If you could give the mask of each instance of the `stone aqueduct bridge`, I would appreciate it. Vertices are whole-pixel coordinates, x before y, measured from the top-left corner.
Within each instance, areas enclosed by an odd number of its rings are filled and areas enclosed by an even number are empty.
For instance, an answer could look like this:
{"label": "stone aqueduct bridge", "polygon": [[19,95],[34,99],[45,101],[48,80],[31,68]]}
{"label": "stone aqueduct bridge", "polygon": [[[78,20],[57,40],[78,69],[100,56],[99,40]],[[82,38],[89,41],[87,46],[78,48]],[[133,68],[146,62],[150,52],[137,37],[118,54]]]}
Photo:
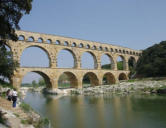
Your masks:
{"label": "stone aqueduct bridge", "polygon": [[[103,78],[104,76],[109,84],[116,83],[123,79],[128,79],[129,69],[128,62],[129,58],[133,58],[137,61],[141,52],[141,51],[134,50],[127,48],[102,43],[83,40],[53,35],[44,34],[31,32],[21,31],[15,31],[19,37],[19,41],[13,43],[10,39],[7,43],[13,54],[13,59],[19,62],[22,54],[25,49],[29,47],[39,47],[47,53],[49,60],[50,64],[48,68],[22,67],[19,66],[11,79],[12,85],[19,89],[22,82],[23,77],[29,72],[35,72],[41,75],[45,80],[46,84],[48,88],[58,88],[58,80],[60,76],[64,73],[68,76],[69,80],[70,80],[71,86],[78,88],[82,88],[83,79],[86,74],[89,78],[92,86],[98,85],[102,85]],[[74,68],[58,68],[56,59],[58,54],[62,50],[67,50],[73,54],[74,60]],[[90,53],[93,57],[95,65],[95,69],[81,69],[81,57],[84,52]],[[101,55],[106,54],[110,59],[112,63],[112,69],[108,70],[101,69]],[[123,62],[124,70],[117,70],[117,57],[120,56],[123,58]]]}

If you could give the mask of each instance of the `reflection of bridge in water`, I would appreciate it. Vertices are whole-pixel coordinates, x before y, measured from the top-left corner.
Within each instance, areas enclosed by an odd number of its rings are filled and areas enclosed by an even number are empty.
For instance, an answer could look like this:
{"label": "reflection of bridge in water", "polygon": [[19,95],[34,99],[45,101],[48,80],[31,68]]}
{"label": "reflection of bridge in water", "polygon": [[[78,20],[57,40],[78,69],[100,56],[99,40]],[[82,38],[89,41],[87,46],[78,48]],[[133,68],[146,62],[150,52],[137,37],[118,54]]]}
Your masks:
{"label": "reflection of bridge in water", "polygon": [[[29,72],[35,72],[41,75],[44,79],[48,88],[58,88],[58,82],[59,78],[62,74],[66,74],[68,76],[71,86],[78,88],[82,88],[83,79],[85,75],[89,77],[91,85],[94,86],[98,85],[102,85],[103,78],[106,78],[108,84],[111,84],[119,82],[119,80],[123,80],[128,79],[129,72],[129,67],[128,63],[130,59],[137,61],[141,52],[141,51],[131,49],[113,45],[83,40],[52,35],[37,33],[21,31],[15,31],[19,37],[19,41],[13,42],[9,40],[7,44],[11,50],[13,54],[13,59],[19,62],[22,54],[25,49],[31,47],[37,47],[43,49],[47,53],[49,60],[49,68],[22,67],[18,67],[16,71],[15,70],[14,75],[11,80],[11,81],[14,86],[19,88],[21,84],[23,77]],[[61,50],[66,50],[70,52],[73,56],[74,60],[74,68],[58,68],[56,59],[58,54]],[[94,69],[81,69],[81,58],[83,53],[89,52],[93,57],[94,61]],[[111,61],[111,69],[107,70],[101,69],[101,55],[107,55]],[[117,58],[120,56],[123,60],[123,70],[117,70]]]}

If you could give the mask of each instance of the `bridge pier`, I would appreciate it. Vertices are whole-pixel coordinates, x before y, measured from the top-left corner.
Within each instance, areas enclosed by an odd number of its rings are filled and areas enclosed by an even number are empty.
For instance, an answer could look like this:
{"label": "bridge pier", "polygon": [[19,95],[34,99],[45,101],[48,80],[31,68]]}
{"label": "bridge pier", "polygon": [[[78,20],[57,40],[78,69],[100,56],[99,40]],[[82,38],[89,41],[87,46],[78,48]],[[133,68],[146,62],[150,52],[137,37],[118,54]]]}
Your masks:
{"label": "bridge pier", "polygon": [[22,81],[22,76],[18,75],[13,75],[11,79],[11,84],[14,88],[19,89]]}

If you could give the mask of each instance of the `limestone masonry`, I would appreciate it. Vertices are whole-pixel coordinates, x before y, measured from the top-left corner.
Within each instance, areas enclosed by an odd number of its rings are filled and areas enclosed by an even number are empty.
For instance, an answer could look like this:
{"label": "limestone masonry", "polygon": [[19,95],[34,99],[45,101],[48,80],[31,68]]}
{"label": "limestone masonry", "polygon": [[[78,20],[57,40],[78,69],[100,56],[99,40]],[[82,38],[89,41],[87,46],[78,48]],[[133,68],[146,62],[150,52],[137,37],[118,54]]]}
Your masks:
{"label": "limestone masonry", "polygon": [[[29,47],[38,47],[42,49],[47,53],[49,60],[50,64],[48,68],[26,67],[18,67],[14,74],[14,75],[11,79],[13,86],[19,88],[21,84],[23,77],[29,72],[35,72],[39,74],[44,78],[48,88],[52,89],[54,88],[58,88],[58,80],[60,76],[64,73],[68,76],[72,86],[76,88],[82,88],[82,83],[84,75],[88,75],[92,86],[102,85],[103,77],[106,77],[107,81],[111,84],[116,83],[123,79],[128,79],[129,72],[128,61],[132,57],[136,62],[141,54],[141,51],[131,49],[113,45],[96,42],[89,41],[77,39],[65,37],[38,33],[22,31],[16,31],[17,35],[19,36],[19,40],[16,42],[9,40],[7,43],[13,54],[13,59],[20,62],[20,58],[24,50]],[[74,60],[74,68],[58,68],[56,59],[58,54],[62,50],[67,50],[73,54]],[[95,69],[81,69],[81,57],[84,52],[88,52],[93,56],[95,63]],[[112,63],[112,69],[108,70],[101,69],[101,56],[104,54],[108,55]],[[117,70],[117,57],[120,56],[123,58],[123,62],[124,70]]]}

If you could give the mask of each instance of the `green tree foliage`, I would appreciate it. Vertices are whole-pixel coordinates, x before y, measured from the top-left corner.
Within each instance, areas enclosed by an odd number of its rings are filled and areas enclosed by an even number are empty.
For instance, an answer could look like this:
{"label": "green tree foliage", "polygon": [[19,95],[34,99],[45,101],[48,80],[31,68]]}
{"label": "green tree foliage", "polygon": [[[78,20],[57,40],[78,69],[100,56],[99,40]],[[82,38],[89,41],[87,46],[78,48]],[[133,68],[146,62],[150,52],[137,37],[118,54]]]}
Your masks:
{"label": "green tree foliage", "polygon": [[119,70],[123,70],[123,61],[119,61],[118,63],[117,61],[117,69]]}
{"label": "green tree foliage", "polygon": [[42,78],[40,78],[38,84],[40,86],[45,86],[46,84],[45,85],[45,80]]}
{"label": "green tree foliage", "polygon": [[106,65],[102,65],[101,68],[104,69],[111,69],[111,64],[104,64]]}
{"label": "green tree foliage", "polygon": [[[20,20],[24,14],[29,14],[30,11],[32,7],[31,2],[32,4],[32,0],[0,0],[0,75],[1,77],[6,78],[4,77],[10,78],[16,65],[17,65],[12,59],[12,55],[10,52],[9,53],[5,47],[6,41],[10,39],[10,40],[17,41],[18,39],[16,34],[15,33],[15,29],[20,29],[19,25],[18,24]],[[2,78],[0,79],[3,80]]]}
{"label": "green tree foliage", "polygon": [[34,88],[37,87],[37,84],[35,80],[33,80],[32,83],[32,85]]}
{"label": "green tree foliage", "polygon": [[166,41],[163,41],[158,44],[153,45],[153,46],[148,48],[144,50],[143,49],[142,55],[139,59],[137,63],[136,69],[137,75],[137,76],[142,77],[159,77],[166,76],[166,65],[165,67],[166,63]]}

